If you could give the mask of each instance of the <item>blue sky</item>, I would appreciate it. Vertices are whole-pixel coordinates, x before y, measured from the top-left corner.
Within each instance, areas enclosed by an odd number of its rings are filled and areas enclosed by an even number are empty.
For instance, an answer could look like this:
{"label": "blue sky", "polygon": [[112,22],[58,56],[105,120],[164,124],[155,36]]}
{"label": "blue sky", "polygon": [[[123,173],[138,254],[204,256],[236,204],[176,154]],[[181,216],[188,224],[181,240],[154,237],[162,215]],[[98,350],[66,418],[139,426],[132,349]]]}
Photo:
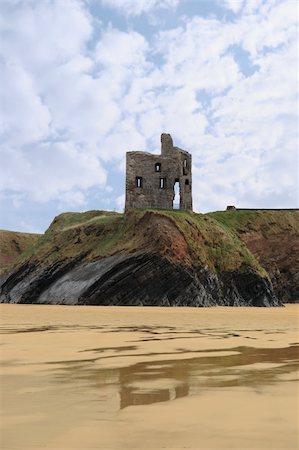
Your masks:
{"label": "blue sky", "polygon": [[124,205],[125,153],[130,150],[160,151],[160,132],[172,133],[175,144],[190,151],[193,156],[193,198],[195,211],[202,212],[225,209],[229,203],[242,207],[298,207],[298,59],[298,6],[296,0],[29,0],[0,0],[0,63],[1,67],[0,128],[1,173],[0,188],[0,229],[43,232],[55,216],[61,212],[94,209],[122,210]]}

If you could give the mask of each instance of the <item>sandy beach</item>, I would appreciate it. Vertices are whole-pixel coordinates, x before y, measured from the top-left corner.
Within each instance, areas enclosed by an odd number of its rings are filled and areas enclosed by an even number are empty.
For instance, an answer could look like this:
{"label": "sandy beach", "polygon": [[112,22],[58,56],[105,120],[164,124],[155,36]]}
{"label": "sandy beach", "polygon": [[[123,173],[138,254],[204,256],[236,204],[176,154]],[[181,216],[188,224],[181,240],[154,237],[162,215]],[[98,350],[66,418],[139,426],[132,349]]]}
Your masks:
{"label": "sandy beach", "polygon": [[288,305],[283,308],[199,308],[84,307],[21,305],[0,305],[1,323],[1,449],[50,449],[207,449],[240,448],[252,449],[298,449],[298,305]]}

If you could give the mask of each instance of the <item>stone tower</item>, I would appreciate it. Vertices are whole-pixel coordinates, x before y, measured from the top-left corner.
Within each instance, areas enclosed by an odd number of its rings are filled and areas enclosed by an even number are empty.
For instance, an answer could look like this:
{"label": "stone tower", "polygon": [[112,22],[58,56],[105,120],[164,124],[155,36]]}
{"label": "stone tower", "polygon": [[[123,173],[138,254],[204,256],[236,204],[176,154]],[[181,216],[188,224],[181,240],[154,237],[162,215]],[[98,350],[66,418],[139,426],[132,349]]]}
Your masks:
{"label": "stone tower", "polygon": [[180,200],[177,209],[187,210],[192,211],[192,158],[190,153],[177,147],[173,147],[173,142],[170,134],[161,134],[161,154],[157,155],[146,152],[136,151],[126,153],[126,202],[125,209],[136,208],[174,209],[175,188],[176,182],[179,186],[179,192]]}

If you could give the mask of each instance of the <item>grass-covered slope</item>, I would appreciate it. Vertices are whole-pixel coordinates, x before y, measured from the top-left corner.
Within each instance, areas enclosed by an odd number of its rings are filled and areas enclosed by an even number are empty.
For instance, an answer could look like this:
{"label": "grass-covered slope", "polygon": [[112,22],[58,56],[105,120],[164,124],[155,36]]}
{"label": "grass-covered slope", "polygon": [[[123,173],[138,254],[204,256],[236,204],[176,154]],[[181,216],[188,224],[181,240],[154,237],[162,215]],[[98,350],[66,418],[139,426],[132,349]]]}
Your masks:
{"label": "grass-covered slope", "polygon": [[22,254],[33,245],[34,245],[40,237],[40,234],[27,233],[10,231],[0,230],[0,273],[6,270],[9,266],[17,261],[21,254]]}
{"label": "grass-covered slope", "polygon": [[[89,261],[108,256],[120,251],[134,252],[141,249],[156,252],[173,261],[180,261],[188,265],[205,265],[216,271],[229,271],[248,266],[266,276],[265,270],[259,262],[261,258],[257,248],[252,244],[253,238],[270,242],[273,237],[284,235],[290,245],[298,246],[299,226],[299,212],[257,211],[224,211],[205,214],[199,214],[180,211],[152,210],[134,210],[125,215],[107,211],[89,211],[81,213],[63,213],[55,218],[44,235],[39,235],[2,231],[0,235],[3,243],[1,247],[7,264],[17,257],[17,263],[32,257],[41,264],[78,257]],[[289,259],[290,253],[280,246],[279,253]]]}
{"label": "grass-covered slope", "polygon": [[209,213],[208,216],[212,217],[225,226],[226,228],[239,234],[255,231],[262,232],[264,235],[275,234],[282,232],[291,232],[291,234],[299,234],[299,210],[229,210],[227,211],[221,211]]}
{"label": "grass-covered slope", "polygon": [[230,271],[249,266],[265,276],[265,272],[254,256],[248,249],[237,233],[211,215],[198,214],[179,211],[143,210],[135,210],[125,215],[102,211],[90,211],[83,213],[65,213],[55,218],[45,234],[30,247],[22,256],[23,261],[31,257],[42,265],[70,258],[78,258],[89,261],[95,260],[122,251],[131,252],[142,250],[158,253],[174,262],[180,262],[186,265],[205,265],[215,271]]}

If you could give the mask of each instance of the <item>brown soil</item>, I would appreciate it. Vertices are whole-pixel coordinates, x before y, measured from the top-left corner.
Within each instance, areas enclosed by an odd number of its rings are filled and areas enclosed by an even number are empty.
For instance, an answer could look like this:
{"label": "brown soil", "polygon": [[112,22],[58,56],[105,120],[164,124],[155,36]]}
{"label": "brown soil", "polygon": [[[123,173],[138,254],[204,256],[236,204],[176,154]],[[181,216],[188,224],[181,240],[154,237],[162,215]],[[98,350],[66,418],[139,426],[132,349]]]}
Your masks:
{"label": "brown soil", "polygon": [[192,259],[190,254],[190,250],[184,236],[177,227],[174,221],[165,216],[161,216],[151,212],[147,212],[141,219],[136,227],[141,230],[143,238],[143,248],[153,251],[153,250],[163,256],[173,261],[182,263],[188,266],[192,265]]}

